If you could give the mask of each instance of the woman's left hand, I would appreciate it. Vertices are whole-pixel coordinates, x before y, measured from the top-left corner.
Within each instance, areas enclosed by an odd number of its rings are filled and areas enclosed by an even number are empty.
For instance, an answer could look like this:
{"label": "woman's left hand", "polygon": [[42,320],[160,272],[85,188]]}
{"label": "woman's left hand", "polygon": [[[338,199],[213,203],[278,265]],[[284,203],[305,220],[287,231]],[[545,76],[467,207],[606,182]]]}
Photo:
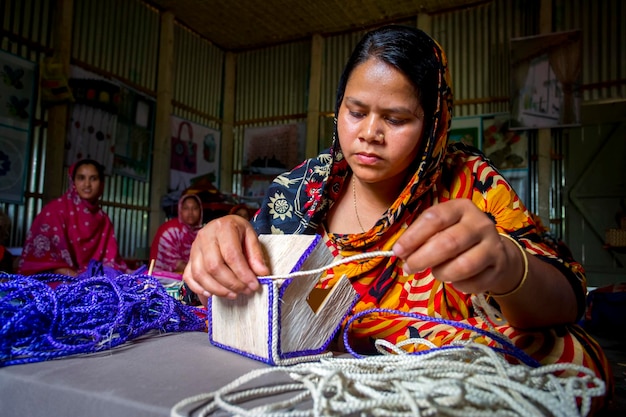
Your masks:
{"label": "woman's left hand", "polygon": [[523,260],[518,249],[514,247],[513,242],[503,242],[492,220],[468,199],[455,199],[428,208],[409,226],[393,247],[394,253],[404,261],[404,268],[407,273],[414,273],[430,267],[434,277],[443,282],[452,283],[458,290],[468,293],[478,293],[490,291],[496,293],[506,293],[515,287],[523,273]]}

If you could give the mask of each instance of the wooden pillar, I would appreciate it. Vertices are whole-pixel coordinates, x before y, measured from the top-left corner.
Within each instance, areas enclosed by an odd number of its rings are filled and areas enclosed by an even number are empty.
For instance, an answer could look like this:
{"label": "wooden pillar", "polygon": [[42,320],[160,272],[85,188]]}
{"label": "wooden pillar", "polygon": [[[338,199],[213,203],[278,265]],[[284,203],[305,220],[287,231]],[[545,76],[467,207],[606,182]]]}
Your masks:
{"label": "wooden pillar", "polygon": [[150,201],[149,242],[151,242],[158,228],[165,221],[165,214],[161,207],[161,197],[168,193],[169,185],[170,146],[171,136],[170,120],[172,112],[174,52],[174,13],[167,11],[161,15],[161,26],[159,50],[157,89],[156,111],[154,141],[152,160],[152,167]]}
{"label": "wooden pillar", "polygon": [[[551,210],[550,203],[550,198],[552,181],[551,164],[551,128],[538,129],[537,148],[537,179],[538,183],[537,190],[537,213],[545,226],[550,227],[550,214]],[[540,34],[548,34],[552,32],[552,4],[551,0],[541,0],[539,27]]]}
{"label": "wooden pillar", "polygon": [[432,20],[431,16],[425,13],[421,13],[417,15],[417,28],[432,36]]}
{"label": "wooden pillar", "polygon": [[[63,192],[64,177],[66,173],[64,167],[64,153],[67,130],[68,104],[64,103],[51,106],[48,111],[48,123],[45,156],[43,199],[44,204],[60,196]],[[70,73],[71,46],[73,19],[73,0],[56,0],[55,7],[53,41],[54,52],[53,59],[62,66],[63,73],[67,79]]]}
{"label": "wooden pillar", "polygon": [[236,84],[236,54],[228,51],[225,58],[224,73],[223,118],[221,139],[220,174],[219,187],[222,192],[229,193],[233,193],[233,181],[234,141],[235,102]]}
{"label": "wooden pillar", "polygon": [[309,95],[307,111],[307,116],[305,158],[315,157],[319,152],[319,135],[320,113],[320,100],[321,78],[323,51],[323,39],[321,35],[317,34],[312,36],[311,47],[311,62],[309,88]]}

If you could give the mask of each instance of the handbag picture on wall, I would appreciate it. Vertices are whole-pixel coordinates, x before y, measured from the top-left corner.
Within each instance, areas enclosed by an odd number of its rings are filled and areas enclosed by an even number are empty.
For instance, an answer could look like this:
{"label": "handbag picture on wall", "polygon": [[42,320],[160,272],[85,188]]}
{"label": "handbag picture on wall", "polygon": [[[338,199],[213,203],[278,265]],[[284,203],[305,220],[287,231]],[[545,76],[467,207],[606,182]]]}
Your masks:
{"label": "handbag picture on wall", "polygon": [[[191,124],[187,122],[181,122],[179,125],[177,136],[172,137],[171,146],[171,163],[170,168],[174,170],[181,171],[186,173],[195,174],[197,173],[197,144],[193,142],[193,132]],[[183,128],[186,128],[186,139],[183,139]]]}
{"label": "handbag picture on wall", "polygon": [[191,185],[196,181],[207,180],[215,187],[219,187],[220,155],[220,132],[207,126],[175,116],[171,116],[170,123],[171,141],[170,180],[169,191],[183,190]]}

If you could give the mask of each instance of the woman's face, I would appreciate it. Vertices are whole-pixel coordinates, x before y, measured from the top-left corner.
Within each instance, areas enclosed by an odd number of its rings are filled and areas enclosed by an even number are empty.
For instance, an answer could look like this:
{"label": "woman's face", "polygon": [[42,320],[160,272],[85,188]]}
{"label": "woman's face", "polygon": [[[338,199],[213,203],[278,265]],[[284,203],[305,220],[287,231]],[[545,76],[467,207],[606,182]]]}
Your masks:
{"label": "woman's face", "polygon": [[195,199],[190,197],[185,199],[181,207],[181,218],[184,223],[191,226],[195,225],[199,222],[201,213],[199,204]]}
{"label": "woman's face", "polygon": [[424,114],[417,96],[415,89],[406,76],[393,67],[375,58],[371,58],[354,69],[347,83],[337,120],[337,128],[341,149],[354,173],[360,181],[369,183],[396,187],[404,180],[407,168],[416,158],[424,126]]}
{"label": "woman's face", "polygon": [[74,177],[74,183],[76,191],[81,198],[90,202],[90,203],[94,203],[98,200],[102,193],[102,183],[98,172],[95,166],[90,164],[85,164],[78,167]]}

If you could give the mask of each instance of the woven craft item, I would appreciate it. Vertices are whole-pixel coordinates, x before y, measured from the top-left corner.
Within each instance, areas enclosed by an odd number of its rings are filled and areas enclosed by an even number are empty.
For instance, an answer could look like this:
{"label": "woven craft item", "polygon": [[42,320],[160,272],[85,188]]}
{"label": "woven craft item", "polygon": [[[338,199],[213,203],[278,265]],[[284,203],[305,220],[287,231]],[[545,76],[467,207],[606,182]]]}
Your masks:
{"label": "woven craft item", "polygon": [[319,235],[260,235],[259,239],[264,248],[271,273],[278,276],[298,271],[314,271],[310,274],[287,279],[258,278],[262,288],[249,296],[240,295],[234,300],[221,297],[211,297],[208,302],[209,326],[209,341],[214,345],[269,364],[280,365],[319,359],[330,354],[327,349],[342,322],[356,301],[357,295],[350,282],[344,275],[331,290],[320,293],[313,291],[322,273],[313,270],[328,264],[334,260]]}

